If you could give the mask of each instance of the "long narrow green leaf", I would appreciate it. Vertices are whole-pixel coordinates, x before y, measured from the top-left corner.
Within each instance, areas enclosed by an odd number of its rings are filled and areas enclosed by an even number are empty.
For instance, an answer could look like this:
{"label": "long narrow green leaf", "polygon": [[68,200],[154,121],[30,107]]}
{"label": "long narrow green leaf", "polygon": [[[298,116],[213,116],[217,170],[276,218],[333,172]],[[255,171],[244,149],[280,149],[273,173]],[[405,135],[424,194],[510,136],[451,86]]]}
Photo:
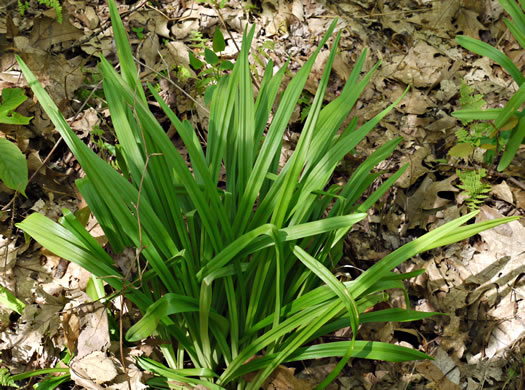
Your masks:
{"label": "long narrow green leaf", "polygon": [[[323,325],[336,315],[340,310],[339,306],[340,302],[333,302],[323,314],[314,318],[310,318],[308,322],[300,324],[304,327],[298,331],[293,333],[290,337],[289,342],[285,341],[281,349],[276,355],[248,386],[247,390],[257,390],[271,373],[292,353],[298,349],[309,337]],[[288,327],[278,326],[280,327],[274,328],[256,341],[253,345],[258,350],[268,342],[275,340],[277,335],[272,333],[273,331],[277,332],[281,332]],[[221,376],[221,380],[227,381],[228,375],[234,376],[236,369],[229,370],[231,366],[236,368],[233,361],[230,366]],[[290,325],[285,322],[281,325]],[[348,349],[352,348],[352,343]],[[265,339],[263,344],[262,342],[263,338]]]}
{"label": "long narrow green leaf", "polygon": [[525,83],[520,86],[518,90],[511,98],[499,114],[495,121],[495,127],[498,129],[502,127],[512,115],[514,115],[516,112],[525,101]]}
{"label": "long narrow green leaf", "polygon": [[139,358],[138,361],[139,366],[144,369],[155,373],[170,380],[181,383],[185,383],[193,385],[197,385],[212,390],[226,390],[222,387],[207,381],[193,378],[190,376],[195,376],[212,377],[213,375],[207,368],[187,369],[182,369],[176,370],[165,367],[159,363],[147,358]]}
{"label": "long narrow green leaf", "polygon": [[102,254],[98,251],[94,253],[72,233],[67,229],[48,218],[38,213],[34,213],[16,226],[28,234],[43,246],[55,254],[68,260],[80,266],[98,277],[108,276],[105,281],[118,291],[122,288],[122,284],[123,276],[112,265],[113,261],[107,253]]}
{"label": "long narrow green leaf", "polygon": [[[411,310],[400,309],[394,308],[396,309],[388,309],[362,313],[360,316],[360,323],[375,322],[404,322],[415,321],[431,317],[437,315],[446,315],[446,314],[435,312],[422,312]],[[312,336],[312,341],[316,340],[325,335],[330,334],[344,328],[351,326],[349,320],[346,316],[335,320],[320,328],[318,332]],[[384,299],[376,299],[380,302],[387,301],[388,297]],[[364,304],[359,306],[361,311],[361,306],[365,306]],[[370,307],[376,304],[374,303]]]}
{"label": "long narrow green leaf", "polygon": [[266,224],[247,233],[246,233],[237,239],[225,248],[198,272],[196,276],[199,281],[201,281],[207,277],[210,282],[215,278],[214,273],[224,266],[230,261],[240,252],[254,240],[258,237],[264,235],[270,235],[274,228],[274,225]]}
{"label": "long narrow green leaf", "polygon": [[419,253],[441,246],[446,245],[462,240],[487,229],[517,219],[513,217],[487,221],[463,227],[460,226],[466,222],[477,214],[477,212],[472,212],[468,214],[439,227],[419,238],[407,244],[388,255],[380,262],[374,265],[356,279],[354,284],[349,287],[349,290],[352,295],[358,298],[367,290],[381,279],[391,270],[409,258]]}
{"label": "long narrow green leaf", "polygon": [[214,183],[218,182],[220,172],[225,152],[231,118],[233,114],[234,102],[236,98],[235,90],[238,84],[238,65],[235,65],[233,72],[229,75],[220,79],[214,92],[210,108],[210,120],[208,132],[206,155],[207,160]]}
{"label": "long narrow green leaf", "polygon": [[[161,319],[172,314],[194,312],[199,311],[199,303],[197,299],[172,293],[167,293],[149,307],[146,312],[138,322],[130,328],[126,334],[126,340],[133,342],[138,341],[147,337],[153,333]],[[222,331],[226,331],[229,326],[228,321],[224,318],[212,311],[211,318],[215,321],[215,325],[220,327]]]}
{"label": "long narrow green leaf", "polygon": [[392,309],[387,309],[363,313],[360,318],[361,323],[374,322],[403,322],[416,321],[437,315],[447,315],[447,314],[436,312],[422,312],[414,310],[410,310],[398,308],[390,308]]}
{"label": "long narrow green leaf", "polygon": [[506,18],[504,18],[504,21],[507,26],[511,32],[522,48],[525,48],[525,32],[522,32],[515,24],[511,22]]}
{"label": "long narrow green leaf", "polygon": [[[502,6],[509,14],[512,18],[516,26],[521,33],[525,34],[525,14],[519,6],[515,0],[498,0]],[[522,5],[523,7],[523,2]]]}
{"label": "long narrow green leaf", "polygon": [[287,68],[288,62],[283,65],[276,74],[272,76],[273,70],[273,61],[270,60],[265,71],[263,79],[261,83],[261,88],[257,97],[256,103],[255,126],[254,153],[258,152],[261,145],[265,128],[268,121],[268,118],[278,93],[281,82]]}
{"label": "long narrow green leaf", "polygon": [[341,33],[339,33],[336,38],[328,59],[326,66],[311,107],[298,143],[295,150],[287,164],[290,167],[286,173],[280,172],[284,177],[282,184],[278,187],[280,191],[276,198],[277,199],[276,206],[272,215],[271,222],[280,228],[288,216],[288,209],[301,174],[304,168],[310,148],[310,145],[321,109],[325,92],[327,87],[338,43],[340,39]]}
{"label": "long narrow green leaf", "polygon": [[513,62],[505,54],[488,44],[464,35],[461,35],[456,37],[457,42],[466,49],[482,56],[489,57],[504,68],[511,76],[518,85],[521,86],[525,80],[525,78],[521,72]]}
{"label": "long narrow green leaf", "polygon": [[238,60],[239,64],[239,89],[237,110],[238,110],[236,117],[239,123],[239,127],[237,130],[236,149],[238,172],[236,179],[238,188],[245,188],[253,166],[254,160],[254,147],[256,131],[255,126],[255,106],[251,76],[250,65],[248,59],[249,49],[255,30],[254,25],[247,36],[245,35],[243,41],[243,46]]}
{"label": "long narrow green leaf", "polygon": [[[297,201],[297,205],[301,205],[300,213],[294,209],[293,212],[297,213],[293,218],[292,223],[303,220],[306,214],[307,209],[306,204],[311,204],[314,198],[311,194],[312,191],[324,187],[329,179],[338,162],[358,144],[377,124],[382,119],[397,105],[404,95],[399,98],[399,99],[362,126],[357,131],[351,132],[346,132],[336,144],[321,160],[312,170],[305,179],[305,183],[300,196]],[[342,194],[346,198],[346,194]]]}
{"label": "long narrow green leaf", "polygon": [[500,172],[507,168],[510,164],[514,158],[525,137],[525,117],[521,117],[508,142],[505,149],[497,168]]}
{"label": "long narrow green leaf", "polygon": [[218,214],[221,225],[227,226],[229,223],[224,206],[220,200],[210,172],[207,167],[205,158],[200,145],[196,139],[194,132],[189,132],[187,127],[179,120],[175,114],[156,92],[154,88],[150,86],[150,90],[151,92],[179,133],[189,153],[194,169],[199,173],[204,185],[204,189],[213,207]]}
{"label": "long narrow green leaf", "polygon": [[298,246],[294,246],[294,253],[309,269],[332,289],[344,303],[349,315],[352,332],[352,341],[343,357],[336,367],[321,383],[318,387],[320,389],[324,388],[337,376],[351,356],[352,350],[353,350],[359,324],[359,313],[355,301],[349,292],[342,283],[337,280],[334,275],[319,262]]}
{"label": "long narrow green leaf", "polygon": [[[431,359],[433,358],[419,351],[402,346],[380,342],[356,340],[352,353],[352,357],[395,362],[400,362],[425,359]],[[296,361],[318,359],[342,356],[347,350],[351,342],[345,341],[315,345],[298,349],[285,360],[285,363]],[[237,371],[235,377],[239,377],[264,368],[275,356],[268,355],[256,359],[243,365],[241,369]]]}
{"label": "long narrow green leaf", "polygon": [[[173,147],[171,142],[154,116],[148,108],[141,102],[134,99],[133,93],[114,73],[110,64],[101,58],[101,66],[105,77],[113,77],[119,84],[122,97],[126,99],[130,105],[134,105],[138,115],[141,118],[144,134],[151,138],[151,145],[149,145],[151,152],[156,152],[162,154],[157,160],[153,160],[152,164],[165,161],[165,168],[159,171],[159,178],[168,173],[178,180],[184,187],[199,213],[206,227],[206,231],[210,232],[209,237],[211,243],[216,250],[222,249],[223,243],[223,235],[231,236],[231,229],[229,225],[223,225],[220,231],[219,224],[216,213],[212,212],[205,195],[196,183],[186,164],[180,155]],[[173,188],[166,188],[163,190],[167,193],[174,190]]]}
{"label": "long narrow green leaf", "polygon": [[140,81],[138,71],[135,65],[135,63],[129,42],[129,39],[126,33],[121,19],[116,6],[114,0],[108,0],[108,4],[117,52],[121,66],[121,70],[123,75],[131,89],[135,91],[140,99],[146,103],[146,99]]}
{"label": "long narrow green leaf", "polygon": [[300,94],[306,82],[308,75],[321,48],[326,42],[335,28],[336,20],[331,25],[314,53],[291,81],[282,97],[278,108],[273,119],[260,152],[257,158],[253,169],[247,183],[246,190],[242,196],[234,223],[234,231],[238,234],[244,231],[249,221],[252,209],[269,167],[273,160],[282,140],[282,137]]}
{"label": "long narrow green leaf", "polygon": [[454,117],[459,119],[463,121],[482,120],[495,120],[500,114],[503,110],[503,108],[494,108],[496,109],[478,110],[466,109],[454,111],[451,115]]}
{"label": "long narrow green leaf", "polygon": [[4,306],[9,310],[14,311],[22,316],[23,311],[25,307],[25,303],[17,298],[13,293],[6,288],[0,285],[0,305]]}
{"label": "long narrow green leaf", "polygon": [[240,354],[234,359],[223,373],[220,378],[219,384],[228,384],[236,375],[237,370],[246,362],[246,360],[276,340],[302,325],[309,324],[316,318],[325,318],[327,322],[331,318],[327,314],[335,309],[340,310],[338,306],[343,304],[339,301],[320,307],[311,307],[295,315],[280,323],[278,327],[274,328],[263,334],[253,342],[246,346]]}
{"label": "long narrow green leaf", "polygon": [[[475,224],[457,227],[454,231],[436,240],[427,246],[425,250],[429,250],[451,244],[471,237],[483,231],[491,229],[500,225],[520,219],[519,215],[511,217],[507,217],[483,221]],[[448,223],[456,222],[457,220]],[[468,214],[472,215],[473,213]]]}
{"label": "long narrow green leaf", "polygon": [[308,162],[305,168],[305,172],[310,171],[327,152],[330,147],[333,146],[333,139],[335,134],[340,128],[342,124],[358,100],[361,93],[366,87],[380,65],[380,61],[357,83],[363,65],[366,59],[367,50],[365,48],[355,65],[340,95],[322,109],[316,127],[311,145],[311,151],[309,151]]}
{"label": "long narrow green leaf", "polygon": [[[177,290],[177,283],[169,271],[165,268],[157,251],[160,248],[168,258],[178,253],[177,247],[173,244],[173,240],[163,227],[152,208],[145,202],[141,203],[140,208],[143,237],[140,241],[137,219],[132,210],[138,198],[138,191],[125,179],[87,147],[73,132],[52,100],[29,69],[21,59],[17,58],[24,74],[40,103],[61,135],[80,163],[89,179],[98,190],[97,196],[99,200],[107,205],[106,210],[111,210],[111,215],[119,224],[118,232],[124,232],[132,240],[137,247],[145,246],[146,248],[144,252],[151,264],[157,268],[160,276],[166,286],[173,291]],[[159,240],[158,247],[149,246],[149,237],[155,237],[155,241]],[[95,214],[96,207],[90,207]],[[99,218],[103,216],[94,214]],[[119,191],[114,190],[119,187]]]}
{"label": "long narrow green leaf", "polygon": [[386,193],[401,176],[405,172],[409,165],[408,162],[393,174],[385,181],[381,184],[379,188],[375,191],[358,207],[357,206],[357,211],[362,212],[366,212]]}

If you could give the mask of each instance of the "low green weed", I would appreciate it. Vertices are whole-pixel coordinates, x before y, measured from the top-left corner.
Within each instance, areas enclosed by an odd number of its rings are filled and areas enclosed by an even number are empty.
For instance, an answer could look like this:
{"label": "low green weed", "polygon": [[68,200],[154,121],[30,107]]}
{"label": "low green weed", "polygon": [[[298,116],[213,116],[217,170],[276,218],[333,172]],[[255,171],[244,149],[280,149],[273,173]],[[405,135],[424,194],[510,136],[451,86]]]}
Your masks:
{"label": "low green weed", "polygon": [[[0,138],[0,154],[2,157],[0,160],[0,179],[6,187],[24,194],[28,183],[28,169],[25,157],[16,144],[4,138]],[[32,118],[23,116],[15,111],[27,98],[21,88],[6,88],[2,90],[2,100],[0,104],[0,124],[25,125],[29,123]],[[22,314],[26,304],[20,300],[8,289],[0,284],[0,303],[9,310]],[[4,375],[0,369],[0,385],[4,382],[2,375]],[[8,251],[9,247],[4,247],[4,251]]]}
{"label": "low green weed", "polygon": [[[503,149],[497,168],[499,172],[507,168],[512,161],[525,137],[525,110],[519,110],[525,100],[525,77],[516,65],[502,52],[484,42],[465,36],[457,36],[456,40],[463,47],[479,55],[489,57],[505,69],[517,84],[519,88],[503,108],[499,108],[482,110],[482,97],[475,102],[473,107],[463,107],[451,114],[464,122],[479,120],[489,120],[490,125],[481,130],[484,137],[488,134],[490,139],[499,141],[489,143],[495,147],[495,151],[487,154],[489,158]],[[501,5],[511,17],[512,21],[505,17],[504,22],[520,46],[525,50],[525,14],[521,7],[525,6],[523,0],[519,3],[514,0],[498,0]]]}
{"label": "low green weed", "polygon": [[466,203],[471,211],[479,209],[480,205],[488,198],[488,194],[491,190],[491,185],[482,182],[483,178],[486,177],[486,173],[485,169],[479,169],[477,170],[464,170],[466,171],[457,170],[456,172],[461,182],[457,187],[465,191],[461,194],[466,196]]}
{"label": "low green weed", "polygon": [[138,27],[133,27],[131,28],[133,32],[138,36],[136,37],[140,40],[143,40],[144,38],[144,27],[142,26]]}
{"label": "low green weed", "polygon": [[[448,151],[449,156],[461,158],[468,162],[472,159],[477,148],[483,150],[483,161],[487,164],[492,164],[496,155],[498,148],[504,145],[504,138],[500,137],[501,132],[497,131],[490,122],[470,119],[462,119],[461,121],[464,127],[456,131],[457,144]],[[466,196],[466,204],[471,211],[479,209],[480,205],[486,200],[491,189],[490,185],[483,182],[483,178],[486,177],[486,169],[466,169],[457,169],[456,172],[462,184],[456,186],[464,191],[459,195]],[[474,89],[465,83],[462,83],[460,87],[460,105],[462,110],[480,110],[486,103],[481,94],[475,94]]]}
{"label": "low green weed", "polygon": [[204,62],[197,58],[193,51],[189,51],[189,57],[190,65],[194,70],[198,72],[196,87],[198,93],[204,93],[205,104],[209,105],[211,101],[213,93],[219,81],[227,72],[233,70],[233,64],[231,61],[221,58],[220,53],[224,51],[226,47],[224,36],[218,28],[216,28],[214,33],[212,46],[213,50],[210,49],[202,43],[202,48],[204,55]]}
{"label": "low green weed", "polygon": [[[504,146],[506,140],[500,135],[501,133],[490,122],[471,119],[462,119],[461,122],[464,127],[456,131],[457,144],[449,150],[448,155],[468,160],[473,156],[473,154],[476,148],[481,148],[484,152],[484,162],[492,165],[498,149]],[[461,110],[481,110],[486,103],[481,94],[475,94],[473,88],[463,82],[460,87],[460,104]]]}
{"label": "low green weed", "polygon": [[[26,160],[24,155],[16,145],[5,138],[0,138],[0,154],[2,157],[0,160],[0,180],[10,189],[16,190],[25,195],[25,190],[28,183],[28,172]],[[27,98],[21,88],[6,88],[2,90],[2,100],[0,104],[0,123],[15,125],[27,125],[33,117],[24,117],[15,111]]]}
{"label": "low green weed", "polygon": [[[331,184],[332,173],[340,161],[385,117],[399,100],[361,125],[354,117],[342,132],[338,131],[379,65],[360,77],[367,51],[360,56],[339,97],[323,107],[323,101],[340,36],[336,36],[294,154],[282,168],[279,164],[284,134],[316,58],[336,28],[334,20],[313,54],[287,85],[274,112],[286,66],[274,74],[271,60],[267,66],[256,98],[250,73],[249,51],[254,35],[254,27],[244,33],[242,47],[232,71],[219,79],[211,97],[207,141],[204,148],[189,121],[180,121],[151,85],[148,90],[170,120],[187,148],[191,170],[151,111],[139,78],[128,39],[113,0],[108,0],[120,65],[120,74],[105,58],[101,58],[100,70],[116,136],[120,173],[100,158],[75,135],[47,93],[20,58],[18,63],[39,101],[86,173],[76,184],[105,233],[115,254],[127,247],[136,248],[137,273],[125,274],[68,209],[59,224],[35,212],[17,226],[51,251],[92,272],[94,291],[104,294],[104,283],[116,293],[123,293],[143,315],[125,334],[126,343],[135,343],[151,336],[156,337],[163,359],[138,358],[137,365],[157,376],[148,382],[151,387],[165,388],[174,382],[211,389],[259,389],[280,364],[329,357],[341,358],[335,368],[316,388],[324,389],[353,358],[380,359],[394,362],[430,358],[422,352],[402,346],[358,339],[358,328],[361,323],[418,320],[437,314],[398,308],[371,310],[376,304],[388,300],[387,289],[404,288],[403,280],[423,273],[423,269],[402,275],[393,271],[402,262],[426,250],[453,243],[516,218],[508,218],[464,225],[476,214],[471,213],[443,225],[386,256],[354,280],[340,282],[331,272],[343,258],[343,239],[354,224],[366,218],[368,211],[405,171],[405,165],[363,200],[359,200],[379,175],[372,170],[392,153],[402,139],[392,139],[370,155],[355,171],[345,186]],[[349,326],[353,335],[347,340],[321,342],[319,338]]]}
{"label": "low green weed", "polygon": [[206,45],[209,40],[208,38],[205,38],[202,32],[193,30],[195,31],[190,31],[190,38],[191,44],[189,45],[191,48],[203,50],[207,47]]}

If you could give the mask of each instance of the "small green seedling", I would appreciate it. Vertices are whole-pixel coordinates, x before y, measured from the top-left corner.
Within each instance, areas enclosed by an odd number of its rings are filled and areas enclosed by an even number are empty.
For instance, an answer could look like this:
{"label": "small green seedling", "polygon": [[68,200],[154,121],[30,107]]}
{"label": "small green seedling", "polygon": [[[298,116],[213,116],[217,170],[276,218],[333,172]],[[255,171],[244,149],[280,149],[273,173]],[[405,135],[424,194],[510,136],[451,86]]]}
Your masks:
{"label": "small green seedling", "polygon": [[135,31],[135,35],[136,34],[139,40],[143,40],[144,38],[144,27],[142,26],[138,27],[133,27],[131,28],[134,33]]}

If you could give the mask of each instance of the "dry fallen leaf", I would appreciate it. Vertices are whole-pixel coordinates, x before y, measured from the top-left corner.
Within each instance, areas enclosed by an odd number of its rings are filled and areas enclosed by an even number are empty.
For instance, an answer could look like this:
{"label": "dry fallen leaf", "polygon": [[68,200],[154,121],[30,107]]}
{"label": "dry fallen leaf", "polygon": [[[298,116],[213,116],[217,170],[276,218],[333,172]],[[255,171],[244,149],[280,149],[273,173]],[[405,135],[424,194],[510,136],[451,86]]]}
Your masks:
{"label": "dry fallen leaf", "polygon": [[460,378],[460,371],[454,362],[443,349],[439,348],[434,353],[435,361],[425,361],[417,364],[415,369],[431,382],[434,388],[438,390],[460,390],[459,382]]}
{"label": "dry fallen leaf", "polygon": [[407,163],[410,163],[410,165],[397,182],[400,187],[405,189],[409,187],[413,184],[422,176],[428,171],[422,164],[423,160],[430,154],[430,149],[427,147],[418,147],[414,153],[408,153],[404,155],[401,159],[400,164],[402,166]]}
{"label": "dry fallen leaf", "polygon": [[[100,351],[95,351],[81,358],[76,357],[72,361],[70,366],[72,378],[78,385],[85,386],[89,388],[99,389],[99,385],[112,381],[118,374],[116,367],[111,358],[107,357],[105,353]],[[90,381],[95,383],[90,385]]]}
{"label": "dry fallen leaf", "polygon": [[431,46],[427,43],[423,41],[419,41],[415,45],[408,53],[392,76],[406,84],[410,84],[417,88],[427,88],[437,84],[441,81],[444,72],[448,69],[451,64],[451,60],[440,51]]}
{"label": "dry fallen leaf", "polygon": [[496,185],[492,185],[491,190],[492,194],[497,198],[505,201],[511,204],[513,204],[514,203],[512,191],[508,185],[504,180],[502,183]]}
{"label": "dry fallen leaf", "polygon": [[477,12],[462,7],[458,10],[457,19],[458,29],[458,33],[480,40],[479,31],[484,30],[487,28],[481,24],[478,19],[479,15]]}

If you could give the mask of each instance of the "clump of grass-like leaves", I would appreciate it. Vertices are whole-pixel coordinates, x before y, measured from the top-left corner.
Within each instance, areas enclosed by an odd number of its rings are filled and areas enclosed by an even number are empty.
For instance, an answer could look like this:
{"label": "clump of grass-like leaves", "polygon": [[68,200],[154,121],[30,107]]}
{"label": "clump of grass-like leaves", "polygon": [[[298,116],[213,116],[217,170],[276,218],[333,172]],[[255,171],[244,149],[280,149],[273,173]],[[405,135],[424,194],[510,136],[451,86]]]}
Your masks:
{"label": "clump of grass-like leaves", "polygon": [[[221,79],[212,97],[206,148],[201,145],[190,123],[179,119],[150,85],[149,90],[183,139],[191,161],[191,171],[150,110],[137,74],[129,43],[113,0],[109,3],[120,63],[121,75],[102,57],[100,66],[104,88],[118,141],[117,154],[120,173],[101,159],[74,134],[46,92],[21,59],[19,64],[39,101],[86,172],[85,177],[76,182],[116,253],[127,247],[136,247],[139,264],[149,266],[138,283],[127,287],[126,295],[144,314],[127,332],[126,341],[135,343],[153,334],[167,343],[161,345],[163,363],[140,357],[139,366],[159,375],[149,384],[162,387],[166,380],[214,389],[259,389],[274,370],[282,363],[333,356],[342,358],[334,371],[318,387],[322,388],[332,381],[351,357],[399,361],[429,358],[424,353],[400,346],[357,339],[358,325],[366,322],[418,320],[434,314],[401,309],[366,311],[388,297],[384,290],[403,287],[402,280],[422,273],[398,274],[391,271],[408,258],[429,249],[461,240],[510,219],[461,226],[475,215],[471,213],[442,226],[386,256],[357,279],[342,283],[330,273],[342,257],[342,240],[353,224],[365,218],[367,210],[390,188],[406,167],[395,173],[362,203],[357,202],[378,175],[371,170],[391,154],[401,139],[393,139],[373,153],[353,174],[345,186],[329,185],[335,167],[392,108],[393,104],[360,127],[355,117],[341,134],[337,132],[378,66],[359,79],[366,53],[362,53],[339,97],[323,107],[323,99],[340,35],[335,38],[326,67],[296,148],[285,167],[278,167],[283,135],[315,59],[335,29],[335,21],[319,43],[318,49],[289,83],[267,129],[270,114],[277,97],[285,69],[273,74],[270,61],[255,99],[247,57],[254,34],[254,27],[244,34],[242,48],[231,74]],[[125,277],[106,252],[67,209],[60,224],[34,213],[18,226],[51,251],[83,267],[94,275],[99,290],[103,281],[119,292],[124,286]],[[352,340],[315,344],[317,339],[344,327],[352,327]],[[218,185],[222,167],[225,173],[225,187]],[[250,382],[245,379],[247,373],[254,373]]]}

